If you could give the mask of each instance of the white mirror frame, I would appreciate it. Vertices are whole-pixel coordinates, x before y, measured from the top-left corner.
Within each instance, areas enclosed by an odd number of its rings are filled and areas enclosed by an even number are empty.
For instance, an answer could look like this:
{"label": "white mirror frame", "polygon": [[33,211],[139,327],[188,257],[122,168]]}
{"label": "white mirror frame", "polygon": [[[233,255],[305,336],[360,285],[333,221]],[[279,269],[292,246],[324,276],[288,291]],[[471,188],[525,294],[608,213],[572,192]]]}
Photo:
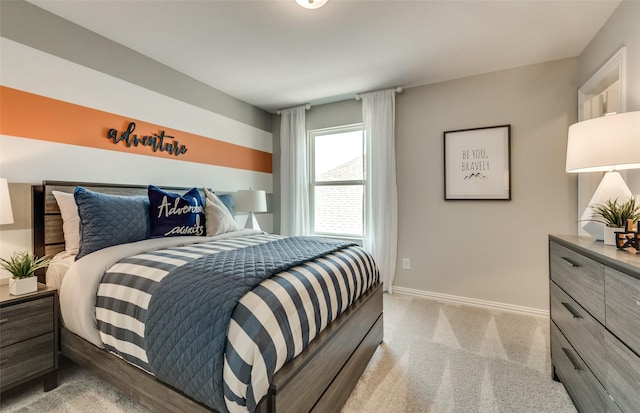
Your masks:
{"label": "white mirror frame", "polygon": [[[578,121],[582,121],[591,118],[590,114],[584,113],[584,104],[594,96],[598,94],[617,81],[619,81],[619,100],[618,104],[619,112],[626,112],[627,93],[626,60],[626,46],[623,46],[580,87],[578,91]],[[582,173],[578,174],[578,212],[577,216],[581,217],[588,205],[603,176],[603,172],[595,172],[593,173]],[[578,221],[578,235],[589,235],[582,228],[582,223]]]}

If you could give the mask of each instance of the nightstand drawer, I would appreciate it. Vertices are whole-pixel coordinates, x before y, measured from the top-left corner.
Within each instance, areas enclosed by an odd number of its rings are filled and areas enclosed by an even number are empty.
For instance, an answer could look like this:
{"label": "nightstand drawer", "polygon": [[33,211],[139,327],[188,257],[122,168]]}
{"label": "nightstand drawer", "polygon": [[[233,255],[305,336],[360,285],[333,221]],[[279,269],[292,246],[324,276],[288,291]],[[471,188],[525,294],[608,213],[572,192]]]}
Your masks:
{"label": "nightstand drawer", "polygon": [[551,322],[551,344],[552,358],[556,373],[566,388],[578,410],[583,413],[602,413],[607,411],[608,400],[608,394],[565,338],[553,322]]}
{"label": "nightstand drawer", "polygon": [[0,347],[4,347],[34,337],[53,331],[54,325],[54,297],[51,296],[43,298],[11,305],[0,308]]}
{"label": "nightstand drawer", "polygon": [[596,319],[604,324],[605,318],[604,282],[605,276],[605,266],[589,258],[553,242],[550,242],[550,275],[551,279],[592,315]]}
{"label": "nightstand drawer", "polygon": [[585,310],[553,282],[550,282],[551,308],[551,317],[561,331],[590,368],[596,377],[603,383],[605,379],[607,366],[605,357],[604,336],[605,329]]}
{"label": "nightstand drawer", "polygon": [[605,324],[609,330],[625,342],[625,344],[640,355],[640,280],[611,268],[606,268],[606,275],[605,287],[606,295],[606,320]]}
{"label": "nightstand drawer", "polygon": [[37,337],[12,345],[0,349],[0,388],[4,389],[4,387],[21,380],[27,379],[38,374],[55,368],[55,345],[54,332]]}
{"label": "nightstand drawer", "polygon": [[640,358],[610,333],[608,331],[605,338],[606,354],[608,365],[606,384],[608,390],[616,402],[624,412],[637,412],[640,405],[640,364]]}

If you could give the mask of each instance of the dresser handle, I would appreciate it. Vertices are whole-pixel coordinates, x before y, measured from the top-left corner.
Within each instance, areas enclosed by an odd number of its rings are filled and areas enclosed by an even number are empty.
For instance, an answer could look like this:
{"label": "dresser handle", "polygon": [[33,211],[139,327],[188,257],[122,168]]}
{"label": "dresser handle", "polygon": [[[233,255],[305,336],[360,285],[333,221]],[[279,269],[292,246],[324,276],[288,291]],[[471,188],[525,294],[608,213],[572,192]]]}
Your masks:
{"label": "dresser handle", "polygon": [[575,371],[576,370],[581,370],[580,365],[574,360],[573,355],[569,349],[562,347],[562,349],[568,359],[572,365]]}
{"label": "dresser handle", "polygon": [[562,304],[573,317],[573,318],[578,319],[579,319],[583,318],[580,313],[575,310],[570,303],[562,302]]}
{"label": "dresser handle", "polygon": [[568,265],[573,268],[580,267],[580,265],[572,260],[566,257],[561,257],[562,260]]}
{"label": "dresser handle", "polygon": [[9,321],[9,319],[0,319],[0,325],[5,323]]}

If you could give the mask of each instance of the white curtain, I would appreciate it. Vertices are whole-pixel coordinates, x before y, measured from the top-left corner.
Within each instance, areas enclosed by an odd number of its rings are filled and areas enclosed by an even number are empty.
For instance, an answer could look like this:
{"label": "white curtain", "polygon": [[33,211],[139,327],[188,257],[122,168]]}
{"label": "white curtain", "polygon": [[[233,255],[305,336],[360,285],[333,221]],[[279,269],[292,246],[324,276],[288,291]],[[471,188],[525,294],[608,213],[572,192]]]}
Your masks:
{"label": "white curtain", "polygon": [[395,275],[397,251],[397,195],[394,133],[395,127],[395,89],[390,89],[362,94],[363,121],[366,139],[365,168],[366,179],[365,192],[364,249],[371,253],[379,268],[384,290],[392,294],[392,286]]}
{"label": "white curtain", "polygon": [[308,159],[305,120],[305,105],[281,111],[281,128],[280,132],[281,154],[281,234],[286,235],[304,235],[309,233],[309,199],[307,157]]}

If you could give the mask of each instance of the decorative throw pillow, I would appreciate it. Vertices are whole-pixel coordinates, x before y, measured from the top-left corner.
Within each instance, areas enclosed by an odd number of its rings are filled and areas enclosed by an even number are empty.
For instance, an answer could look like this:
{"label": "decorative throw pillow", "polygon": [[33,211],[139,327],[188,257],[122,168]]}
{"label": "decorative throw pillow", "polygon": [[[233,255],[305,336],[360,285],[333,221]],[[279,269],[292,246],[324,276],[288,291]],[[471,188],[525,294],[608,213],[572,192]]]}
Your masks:
{"label": "decorative throw pillow", "polygon": [[78,208],[73,193],[69,193],[56,191],[51,191],[56,200],[61,213],[61,217],[63,221],[63,233],[65,244],[65,251],[76,256],[78,254],[80,245],[80,219],[78,213]]}
{"label": "decorative throw pillow", "polygon": [[231,215],[233,215],[234,199],[232,194],[214,194],[222,203],[224,205]]}
{"label": "decorative throw pillow", "polygon": [[148,238],[150,234],[149,201],[146,196],[127,196],[98,193],[79,186],[75,188],[74,197],[77,205],[80,222],[80,245],[76,260],[90,253],[110,246],[139,241]]}
{"label": "decorative throw pillow", "polygon": [[164,191],[152,185],[148,186],[148,193],[150,205],[151,225],[151,233],[153,237],[184,236],[205,235],[205,225],[204,204],[197,188],[193,188],[183,195]]}
{"label": "decorative throw pillow", "polygon": [[240,229],[234,218],[223,203],[219,200],[215,202],[207,196],[206,201],[205,213],[206,219],[206,236],[213,236],[229,232],[236,231]]}

